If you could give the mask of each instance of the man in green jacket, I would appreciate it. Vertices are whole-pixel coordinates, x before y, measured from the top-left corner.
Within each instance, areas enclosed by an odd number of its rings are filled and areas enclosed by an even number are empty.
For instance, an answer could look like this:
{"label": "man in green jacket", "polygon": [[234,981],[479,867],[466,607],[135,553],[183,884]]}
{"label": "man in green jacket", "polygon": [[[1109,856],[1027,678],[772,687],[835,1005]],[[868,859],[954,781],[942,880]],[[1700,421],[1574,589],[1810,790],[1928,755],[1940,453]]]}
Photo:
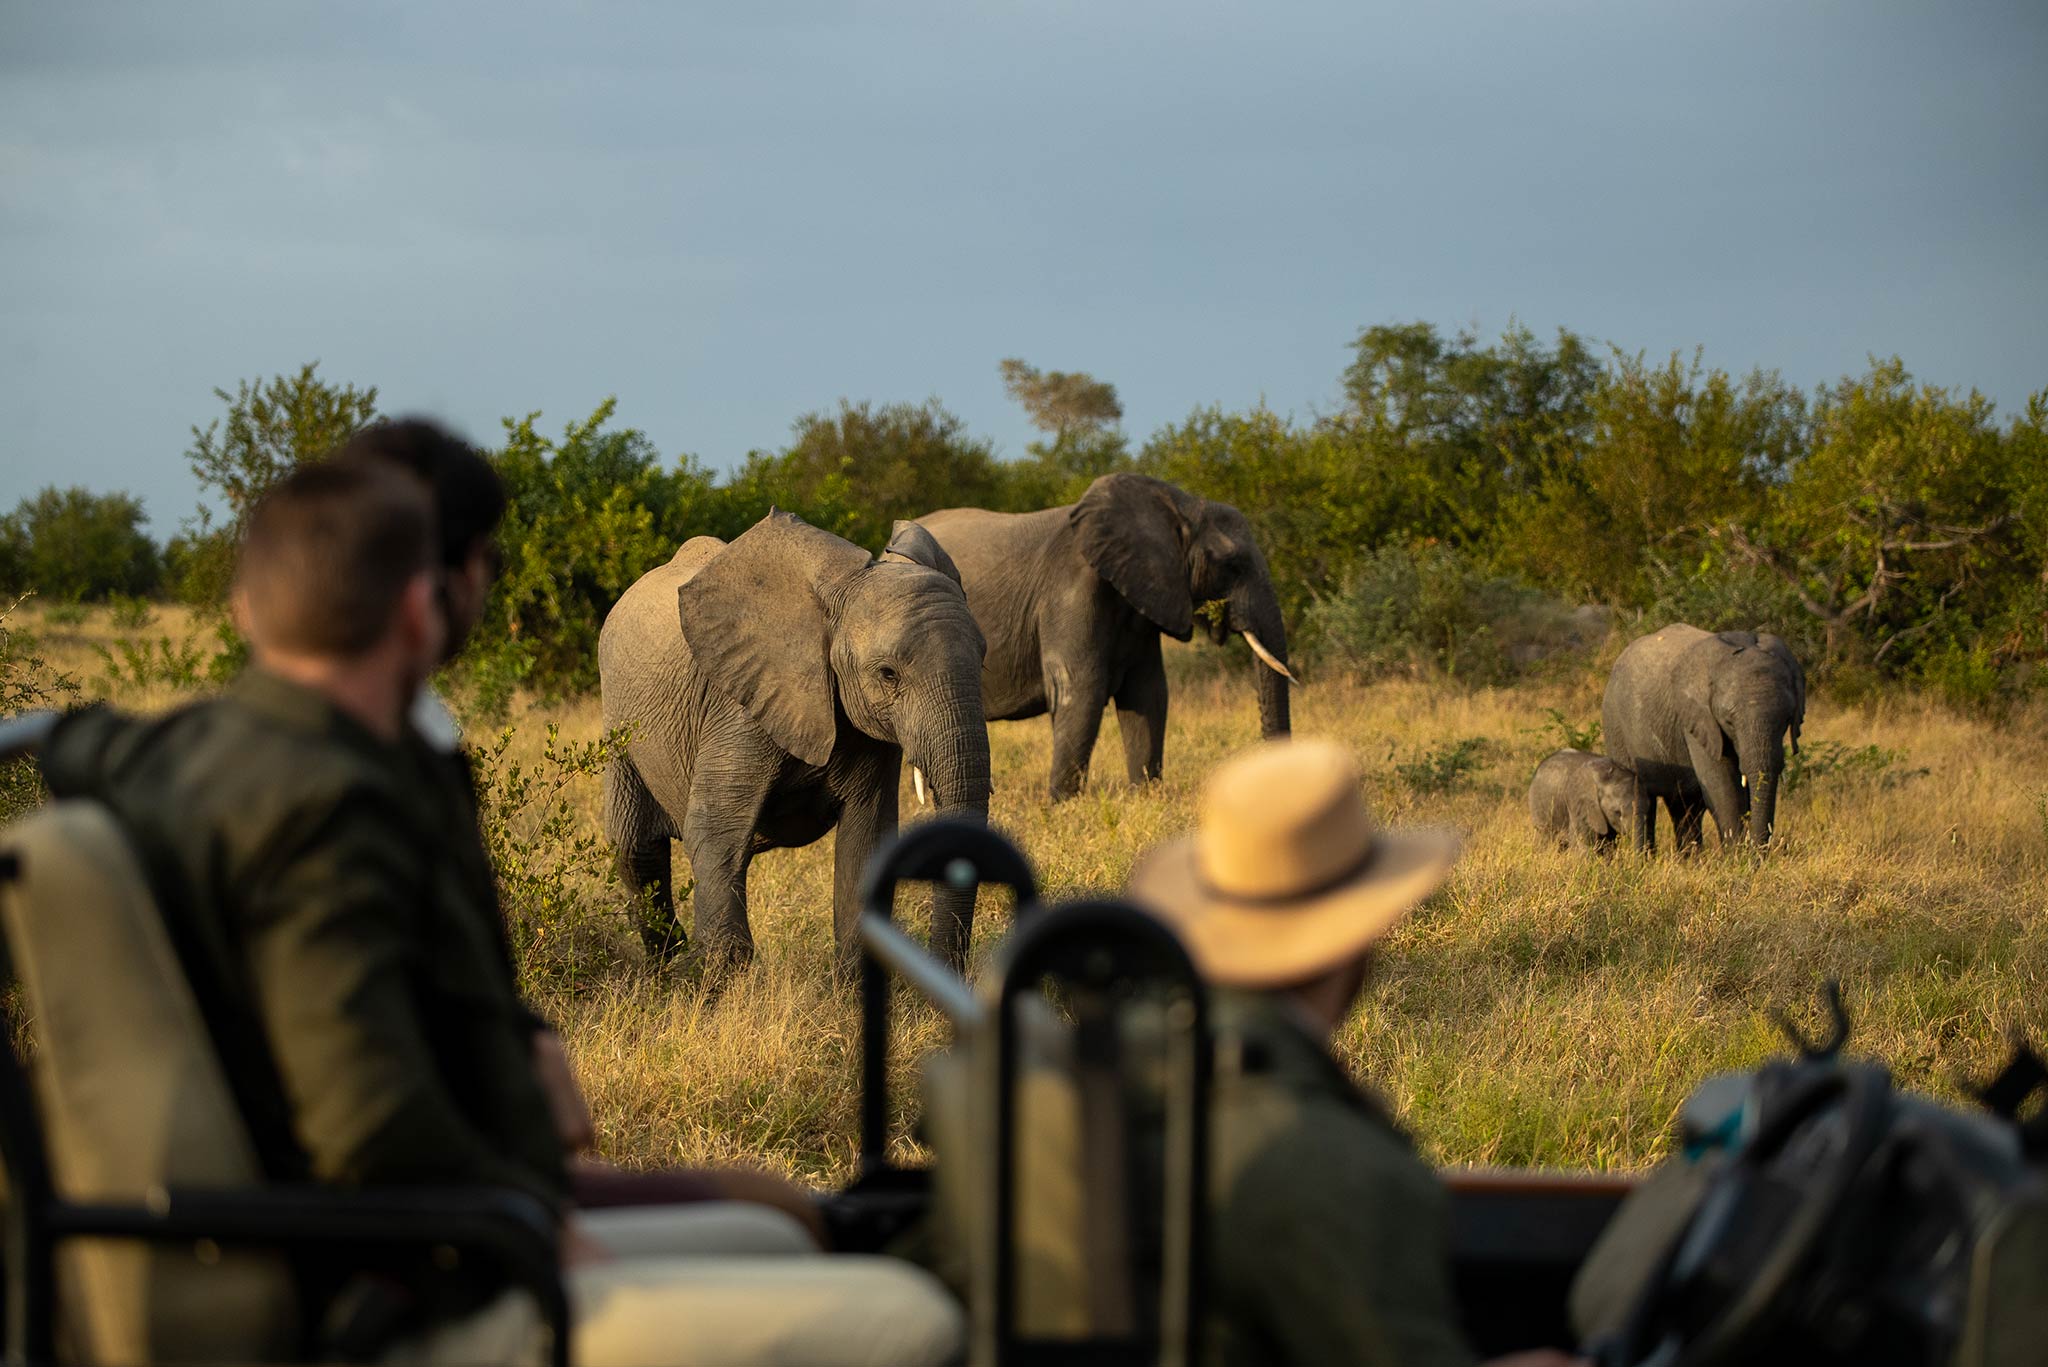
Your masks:
{"label": "man in green jacket", "polygon": [[[47,744],[43,767],[54,793],[96,797],[114,811],[138,848],[228,1050],[231,1070],[257,1102],[258,1144],[273,1175],[340,1182],[483,1182],[516,1187],[558,1205],[567,1193],[563,1146],[532,1060],[533,1018],[518,998],[498,918],[492,874],[468,814],[424,763],[405,721],[414,693],[442,656],[446,629],[435,582],[430,505],[417,485],[391,472],[318,465],[291,475],[252,517],[238,571],[235,608],[253,643],[254,665],[222,696],[152,721],[96,707],[66,719]],[[285,1103],[273,1114],[264,1092]]]}
{"label": "man in green jacket", "polygon": [[[580,1212],[536,1043],[536,1019],[520,1001],[473,812],[407,720],[424,678],[443,659],[447,624],[426,487],[377,461],[311,466],[289,475],[253,512],[238,568],[234,609],[252,644],[253,664],[226,694],[152,721],[94,708],[64,719],[45,746],[43,766],[54,792],[107,804],[134,840],[271,1178],[345,1185],[494,1184],[527,1191],[560,1214],[576,1318],[577,1358],[595,1366],[727,1360],[732,1345],[851,1340],[845,1359],[876,1363],[939,1362],[958,1339],[958,1311],[922,1273],[875,1258],[749,1257],[746,1272],[728,1269],[718,1255],[816,1252],[795,1220],[718,1206],[710,1240],[695,1208]],[[409,1341],[418,1360],[508,1361],[527,1356],[534,1340],[530,1305],[473,1282],[417,1277],[389,1267],[413,1292],[370,1346]],[[361,1304],[332,1294],[366,1285],[352,1266],[327,1269],[313,1286],[330,1330],[362,1326]],[[711,1195],[755,1196],[718,1174],[702,1174]]]}
{"label": "man in green jacket", "polygon": [[[1197,833],[1149,852],[1132,876],[1130,894],[1174,928],[1215,991],[1216,1061],[1211,1100],[1211,1296],[1207,1356],[1212,1364],[1281,1367],[1468,1367],[1474,1357],[1459,1328],[1450,1284],[1446,1201],[1441,1186],[1384,1109],[1348,1079],[1327,1048],[1368,981],[1375,942],[1442,882],[1456,858],[1458,837],[1445,829],[1375,830],[1361,797],[1362,775],[1348,750],[1324,740],[1290,740],[1264,744],[1221,765],[1205,785]],[[1500,1360],[1530,1367],[1569,1361],[1547,1350]]]}

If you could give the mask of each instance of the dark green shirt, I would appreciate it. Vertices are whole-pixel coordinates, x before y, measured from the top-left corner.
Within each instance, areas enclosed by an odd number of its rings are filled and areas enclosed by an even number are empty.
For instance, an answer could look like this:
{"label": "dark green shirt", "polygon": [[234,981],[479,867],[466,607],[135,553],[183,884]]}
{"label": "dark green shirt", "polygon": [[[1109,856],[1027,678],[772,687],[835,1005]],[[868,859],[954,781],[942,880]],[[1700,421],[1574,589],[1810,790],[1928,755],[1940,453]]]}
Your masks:
{"label": "dark green shirt", "polygon": [[1207,1360],[1222,1367],[1341,1364],[1345,1367],[1466,1367],[1474,1360],[1457,1324],[1449,1281],[1448,1210],[1442,1186],[1381,1108],[1358,1091],[1280,999],[1220,990],[1214,997],[1218,1046],[1212,1105],[1212,1268]]}
{"label": "dark green shirt", "polygon": [[533,1017],[520,1002],[466,772],[411,734],[399,745],[382,741],[314,692],[252,668],[225,695],[152,720],[95,708],[67,717],[47,746],[43,769],[54,793],[94,797],[109,805],[135,839],[169,914],[182,918],[212,980],[260,1033],[284,1095],[290,1128],[312,1177],[327,1182],[485,1184],[519,1187],[555,1204],[567,1190],[562,1150],[532,1064]]}

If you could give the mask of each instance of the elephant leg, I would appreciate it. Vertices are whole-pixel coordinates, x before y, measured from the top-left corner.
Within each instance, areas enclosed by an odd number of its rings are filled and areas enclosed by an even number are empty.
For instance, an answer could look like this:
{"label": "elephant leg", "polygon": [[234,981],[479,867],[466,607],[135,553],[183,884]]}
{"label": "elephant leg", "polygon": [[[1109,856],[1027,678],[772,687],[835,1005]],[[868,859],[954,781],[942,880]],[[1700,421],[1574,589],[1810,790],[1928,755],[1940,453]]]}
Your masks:
{"label": "elephant leg", "polygon": [[1096,678],[1076,679],[1064,665],[1057,665],[1048,671],[1048,697],[1052,700],[1053,758],[1050,794],[1054,802],[1078,794],[1086,778],[1105,707],[1109,701],[1106,688]]}
{"label": "elephant leg", "polygon": [[1671,800],[1670,807],[1674,830],[1674,844],[1683,853],[1690,853],[1698,850],[1703,845],[1703,830],[1706,807],[1700,800],[1690,795],[1678,795]]}
{"label": "elephant leg", "polygon": [[1633,821],[1635,842],[1638,849],[1646,853],[1653,853],[1655,849],[1657,795],[1638,780],[1634,786]]}
{"label": "elephant leg", "polygon": [[666,961],[686,944],[673,901],[671,827],[666,813],[658,806],[628,755],[615,756],[607,770],[604,810],[606,834],[614,847],[617,875],[629,888],[648,897],[648,905],[641,910],[639,929],[650,960]]}
{"label": "elephant leg", "polygon": [[1739,764],[1732,755],[1709,753],[1701,746],[1689,740],[1688,747],[1695,775],[1719,829],[1720,843],[1724,848],[1742,840],[1744,814],[1746,807]]}
{"label": "elephant leg", "polygon": [[701,756],[682,830],[682,839],[693,873],[693,927],[699,950],[708,970],[715,973],[745,966],[753,958],[754,946],[748,917],[746,886],[756,827],[771,779],[744,773],[725,776],[705,772]]}
{"label": "elephant leg", "polygon": [[1153,636],[1138,661],[1133,663],[1115,697],[1119,732],[1122,740],[1129,780],[1134,786],[1161,777],[1168,705],[1167,683],[1159,639]]}
{"label": "elephant leg", "polygon": [[[898,825],[898,791],[900,784],[900,760],[893,759],[885,765],[874,766],[886,773],[877,773],[872,784],[863,786],[846,798],[834,833],[834,875],[833,908],[836,949],[834,971],[842,983],[856,981],[859,962],[858,929],[862,912],[861,887],[866,867],[876,847],[895,833]],[[936,953],[937,926],[933,927]]]}

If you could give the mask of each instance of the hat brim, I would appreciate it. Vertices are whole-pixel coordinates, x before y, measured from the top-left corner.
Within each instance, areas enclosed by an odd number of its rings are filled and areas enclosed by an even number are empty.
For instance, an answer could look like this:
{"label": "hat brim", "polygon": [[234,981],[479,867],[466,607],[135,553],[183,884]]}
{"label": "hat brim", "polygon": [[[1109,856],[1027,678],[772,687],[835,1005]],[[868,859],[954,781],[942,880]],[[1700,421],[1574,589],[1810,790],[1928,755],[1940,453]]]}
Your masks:
{"label": "hat brim", "polygon": [[1363,953],[1445,881],[1461,844],[1458,832],[1444,828],[1407,828],[1375,832],[1373,855],[1353,878],[1296,902],[1237,901],[1211,888],[1199,873],[1194,836],[1159,847],[1141,862],[1130,881],[1130,895],[1177,932],[1205,977],[1219,985],[1258,988],[1283,986],[1316,978]]}

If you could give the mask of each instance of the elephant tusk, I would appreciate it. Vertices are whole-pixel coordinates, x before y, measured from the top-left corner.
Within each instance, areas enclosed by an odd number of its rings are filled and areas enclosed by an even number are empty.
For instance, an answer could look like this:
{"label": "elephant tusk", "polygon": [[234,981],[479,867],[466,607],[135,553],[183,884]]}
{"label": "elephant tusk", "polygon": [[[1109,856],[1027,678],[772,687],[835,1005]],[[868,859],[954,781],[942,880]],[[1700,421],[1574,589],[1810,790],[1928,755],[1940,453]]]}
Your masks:
{"label": "elephant tusk", "polygon": [[1268,650],[1253,632],[1244,629],[1242,633],[1254,654],[1265,664],[1297,686],[1300,682],[1288,667]]}
{"label": "elephant tusk", "polygon": [[919,807],[930,805],[926,780],[921,768],[917,766],[912,766],[913,787]]}

